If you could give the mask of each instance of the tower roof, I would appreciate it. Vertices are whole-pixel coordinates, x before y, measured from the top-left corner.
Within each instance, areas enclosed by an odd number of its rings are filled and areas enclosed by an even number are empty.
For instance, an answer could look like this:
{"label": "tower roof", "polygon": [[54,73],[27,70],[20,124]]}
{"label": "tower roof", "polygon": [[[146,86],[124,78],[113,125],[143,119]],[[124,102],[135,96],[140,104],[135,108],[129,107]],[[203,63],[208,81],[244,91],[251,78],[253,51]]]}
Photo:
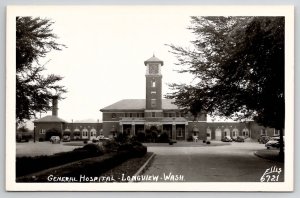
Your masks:
{"label": "tower roof", "polygon": [[161,63],[161,65],[163,65],[163,61],[159,59],[156,57],[155,57],[154,53],[153,56],[144,62],[145,65],[147,65],[147,63]]}

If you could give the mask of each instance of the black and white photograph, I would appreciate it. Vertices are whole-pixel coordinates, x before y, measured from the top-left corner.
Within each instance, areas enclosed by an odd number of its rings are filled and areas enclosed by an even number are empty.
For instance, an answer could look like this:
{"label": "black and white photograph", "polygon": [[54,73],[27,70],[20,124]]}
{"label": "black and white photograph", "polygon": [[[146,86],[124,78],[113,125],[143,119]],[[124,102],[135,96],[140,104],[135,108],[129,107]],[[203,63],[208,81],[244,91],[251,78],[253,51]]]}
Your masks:
{"label": "black and white photograph", "polygon": [[294,177],[294,35],[294,6],[181,6],[7,6],[6,124],[6,189],[10,191],[242,191],[293,191]]}

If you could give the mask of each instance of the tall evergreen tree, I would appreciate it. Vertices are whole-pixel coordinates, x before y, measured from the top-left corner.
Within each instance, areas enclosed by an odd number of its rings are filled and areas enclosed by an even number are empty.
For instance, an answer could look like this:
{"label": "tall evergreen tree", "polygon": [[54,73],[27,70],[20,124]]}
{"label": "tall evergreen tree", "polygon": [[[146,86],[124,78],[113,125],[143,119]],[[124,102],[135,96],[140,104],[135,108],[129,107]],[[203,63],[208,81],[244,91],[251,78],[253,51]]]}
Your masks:
{"label": "tall evergreen tree", "polygon": [[52,74],[46,76],[41,73],[45,70],[45,66],[40,63],[39,60],[44,57],[52,50],[61,50],[65,45],[56,43],[57,36],[53,32],[52,28],[53,22],[48,19],[42,19],[38,17],[35,18],[31,17],[16,17],[16,119],[17,123],[22,123],[24,120],[33,118],[37,112],[44,112],[50,109],[50,101],[53,96],[57,96],[61,97],[61,94],[67,92],[64,86],[55,84],[63,78],[61,76]]}
{"label": "tall evergreen tree", "polygon": [[[285,113],[284,82],[284,17],[195,17],[191,17],[191,25],[189,29],[193,32],[196,38],[192,41],[193,49],[187,49],[173,44],[169,45],[172,53],[176,55],[178,62],[177,64],[183,67],[180,72],[187,72],[193,74],[198,82],[191,85],[187,84],[172,84],[173,93],[168,94],[168,98],[175,98],[177,105],[185,108],[195,114],[201,111],[205,111],[211,114],[216,115],[234,118],[238,120],[248,119],[252,119],[262,125],[275,128],[281,131],[281,138],[284,127]],[[283,153],[282,147],[280,152]]]}

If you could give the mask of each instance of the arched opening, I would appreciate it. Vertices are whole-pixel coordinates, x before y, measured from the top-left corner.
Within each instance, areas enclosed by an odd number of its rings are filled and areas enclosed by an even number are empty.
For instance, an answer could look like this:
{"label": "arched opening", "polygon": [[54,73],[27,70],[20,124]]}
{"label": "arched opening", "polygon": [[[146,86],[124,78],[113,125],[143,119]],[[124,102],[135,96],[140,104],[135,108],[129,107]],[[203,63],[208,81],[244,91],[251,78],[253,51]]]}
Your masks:
{"label": "arched opening", "polygon": [[215,139],[219,141],[221,141],[222,132],[221,129],[217,128],[215,131]]}
{"label": "arched opening", "polygon": [[207,140],[211,140],[211,129],[209,128],[207,128]]}
{"label": "arched opening", "polygon": [[96,139],[96,129],[92,128],[90,131],[90,139],[93,140],[91,139]]}
{"label": "arched opening", "polygon": [[237,138],[235,137],[239,136],[239,132],[237,128],[234,128],[232,131],[232,137]]}
{"label": "arched opening", "polygon": [[226,128],[224,130],[224,137],[229,136],[230,136],[230,129]]}

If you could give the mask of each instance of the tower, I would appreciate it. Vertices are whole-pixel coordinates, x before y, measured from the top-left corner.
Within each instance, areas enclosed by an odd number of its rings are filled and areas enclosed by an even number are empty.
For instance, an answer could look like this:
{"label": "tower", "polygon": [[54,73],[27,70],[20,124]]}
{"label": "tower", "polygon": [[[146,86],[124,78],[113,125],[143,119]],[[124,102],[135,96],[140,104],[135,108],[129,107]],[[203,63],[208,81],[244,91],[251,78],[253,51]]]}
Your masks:
{"label": "tower", "polygon": [[162,108],[162,83],[161,66],[163,66],[163,61],[162,61],[153,55],[154,56],[150,58],[144,62],[144,63],[146,67],[146,110],[161,110]]}

